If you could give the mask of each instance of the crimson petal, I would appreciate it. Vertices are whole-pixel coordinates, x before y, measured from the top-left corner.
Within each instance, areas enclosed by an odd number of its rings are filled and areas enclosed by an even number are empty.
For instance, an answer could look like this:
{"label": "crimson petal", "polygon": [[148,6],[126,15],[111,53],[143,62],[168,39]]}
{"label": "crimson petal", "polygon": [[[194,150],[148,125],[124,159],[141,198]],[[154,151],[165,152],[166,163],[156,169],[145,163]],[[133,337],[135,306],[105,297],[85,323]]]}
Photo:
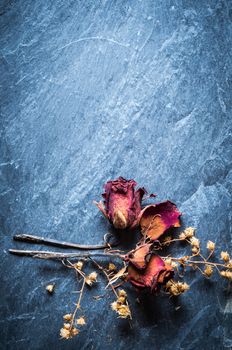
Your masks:
{"label": "crimson petal", "polygon": [[150,261],[149,261],[145,270],[140,270],[131,264],[129,264],[128,269],[128,273],[127,280],[131,282],[131,284],[139,288],[148,288],[152,291],[156,291],[165,283],[171,278],[172,278],[174,273],[173,268],[169,265],[165,264],[165,262],[157,255],[152,255]]}
{"label": "crimson petal", "polygon": [[170,201],[167,201],[147,206],[141,211],[140,215],[140,219],[139,223],[141,227],[142,234],[146,237],[153,241],[158,239],[165,231],[172,227],[180,227],[180,218],[181,214],[175,204]]}
{"label": "crimson petal", "polygon": [[127,180],[122,177],[117,178],[119,179],[108,181],[104,186],[105,191],[102,195],[104,199],[104,203],[95,203],[97,206],[113,225],[116,228],[120,229],[131,228],[135,227],[138,223],[138,218],[141,211],[141,202],[142,198],[146,192],[145,188],[140,188],[135,190],[137,183],[133,180]]}

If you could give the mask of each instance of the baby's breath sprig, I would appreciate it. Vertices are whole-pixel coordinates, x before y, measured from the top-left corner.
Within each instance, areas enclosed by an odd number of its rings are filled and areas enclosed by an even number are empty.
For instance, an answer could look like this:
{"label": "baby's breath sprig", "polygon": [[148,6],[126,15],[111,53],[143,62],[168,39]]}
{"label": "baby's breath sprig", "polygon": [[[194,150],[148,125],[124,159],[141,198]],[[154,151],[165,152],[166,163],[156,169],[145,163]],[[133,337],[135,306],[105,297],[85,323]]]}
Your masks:
{"label": "baby's breath sprig", "polygon": [[[179,272],[179,267],[182,267],[185,271],[187,267],[191,267],[200,271],[205,277],[210,278],[215,270],[219,273],[220,276],[228,280],[228,281],[232,281],[232,259],[227,251],[220,251],[220,258],[224,263],[220,263],[216,261],[210,261],[215,251],[216,246],[215,243],[209,240],[206,245],[206,248],[208,252],[208,256],[206,257],[202,255],[201,250],[201,244],[200,240],[195,235],[195,229],[192,227],[187,227],[184,231],[180,233],[177,239],[166,238],[161,244],[165,245],[178,241],[183,241],[189,244],[191,247],[192,254],[188,256],[186,255],[182,257],[177,258],[169,256],[164,258],[166,263],[170,265]],[[165,289],[173,295],[179,295],[174,287],[177,287],[176,283],[171,279]],[[202,265],[205,266],[203,270],[199,267]]]}
{"label": "baby's breath sprig", "polygon": [[[119,318],[128,319],[132,319],[131,312],[127,298],[127,294],[123,289],[117,290],[125,281],[130,281],[133,285],[147,289],[151,288],[158,291],[159,287],[163,287],[166,292],[172,296],[177,296],[188,291],[190,287],[186,282],[175,281],[173,278],[173,270],[176,270],[180,278],[190,268],[199,271],[205,278],[211,278],[215,271],[223,278],[230,282],[232,281],[232,259],[227,251],[220,251],[220,260],[214,260],[216,248],[216,244],[212,241],[208,241],[205,248],[207,253],[204,255],[204,247],[200,239],[195,236],[195,228],[188,227],[175,238],[167,235],[162,241],[154,240],[146,235],[142,238],[134,250],[126,253],[121,250],[112,250],[108,243],[105,252],[81,253],[64,253],[47,251],[10,249],[9,252],[20,256],[26,256],[41,259],[58,260],[62,262],[65,267],[73,269],[79,277],[77,281],[82,281],[81,287],[74,311],[63,316],[63,325],[59,332],[62,339],[69,339],[79,334],[80,328],[86,324],[84,316],[80,314],[82,297],[85,290],[91,288],[97,282],[98,274],[95,270],[88,274],[83,271],[84,261],[92,262],[99,271],[104,274],[108,283],[106,287],[110,287],[116,299],[111,304],[111,308],[117,314]],[[190,250],[189,255],[177,257],[173,257],[169,255],[164,257],[156,254],[155,250],[159,250],[177,241],[188,244]],[[106,269],[95,260],[95,257],[112,258],[122,259],[123,265],[119,271],[111,261]],[[47,292],[53,294],[55,284],[49,284],[46,288]],[[89,249],[99,249],[103,246],[88,246]],[[74,263],[73,259],[82,259]],[[151,267],[155,272],[154,276],[149,275],[153,273]],[[86,246],[81,246],[81,249],[87,249]],[[160,273],[156,274],[157,268]],[[159,271],[161,265],[163,270]]]}
{"label": "baby's breath sprig", "polygon": [[[115,302],[111,303],[111,308],[118,313],[120,319],[121,318],[127,318],[132,319],[131,313],[127,299],[127,295],[125,291],[121,289],[118,293],[114,284],[113,286],[111,275],[112,269],[115,273],[115,275],[123,276],[123,272],[120,272],[125,269],[120,270],[117,274],[116,267],[114,264],[110,263],[108,267],[108,270],[101,266],[101,265],[91,258],[91,259],[98,268],[101,272],[102,271],[106,278],[108,282],[108,286],[110,286],[117,299]],[[110,274],[108,274],[108,271],[110,271]]]}
{"label": "baby's breath sprig", "polygon": [[181,282],[177,281],[177,282],[173,280],[169,280],[166,284],[165,287],[166,291],[173,296],[177,296],[189,290],[190,287],[189,286],[186,282]]}
{"label": "baby's breath sprig", "polygon": [[116,312],[119,316],[119,318],[123,318],[125,319],[127,318],[132,319],[131,314],[131,313],[127,299],[127,294],[124,290],[120,289],[118,293],[117,300],[112,303],[111,306],[112,310]]}
{"label": "baby's breath sprig", "polygon": [[[94,271],[87,275],[85,273],[83,270],[83,261],[79,261],[74,263],[67,259],[62,261],[63,265],[66,267],[74,269],[81,278],[83,282],[81,289],[79,292],[79,297],[77,302],[73,313],[70,313],[63,316],[64,322],[63,326],[60,330],[60,336],[64,339],[69,339],[78,334],[81,330],[75,326],[82,326],[86,324],[85,320],[83,316],[76,318],[77,313],[81,306],[81,302],[85,286],[91,287],[97,280],[98,273]],[[98,270],[104,274],[106,278],[108,283],[117,299],[116,301],[111,304],[111,308],[118,313],[120,318],[127,318],[131,319],[131,313],[127,299],[127,295],[124,290],[116,291],[116,287],[111,282],[113,276],[117,275],[116,267],[113,263],[109,263],[108,268],[105,268],[96,261],[90,256],[89,259],[98,269]]]}
{"label": "baby's breath sprig", "polygon": [[190,243],[190,239],[192,239],[194,237],[195,233],[195,228],[191,227],[189,227],[184,230],[184,231],[180,233],[178,238],[171,239],[173,238],[170,236],[166,236],[161,243],[161,247],[164,246],[168,246],[172,243],[180,241],[185,241],[189,243]]}
{"label": "baby's breath sprig", "polygon": [[75,309],[73,313],[65,314],[63,317],[64,321],[63,326],[60,330],[60,334],[61,338],[65,339],[69,339],[79,334],[80,330],[75,325],[82,326],[86,324],[84,317],[82,316],[76,319],[76,316],[77,312],[81,307],[81,302],[85,286],[87,283],[90,287],[96,280],[97,276],[96,272],[92,272],[90,275],[86,276],[86,275],[82,270],[83,266],[83,262],[81,261],[76,262],[78,263],[73,263],[67,259],[67,263],[63,261],[63,263],[66,267],[73,268],[82,279],[82,286],[79,292],[79,295],[77,303],[75,305]]}

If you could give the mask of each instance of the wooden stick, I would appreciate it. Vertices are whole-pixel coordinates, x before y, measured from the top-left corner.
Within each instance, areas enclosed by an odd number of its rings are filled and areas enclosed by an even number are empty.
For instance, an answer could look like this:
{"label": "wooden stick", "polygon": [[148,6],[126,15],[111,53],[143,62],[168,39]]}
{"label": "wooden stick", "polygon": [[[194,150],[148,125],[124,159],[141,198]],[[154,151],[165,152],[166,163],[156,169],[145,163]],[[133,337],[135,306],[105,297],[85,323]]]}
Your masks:
{"label": "wooden stick", "polygon": [[[82,250],[91,250],[104,249],[109,248],[110,245],[106,244],[98,245],[81,245],[79,244],[62,241],[57,240],[48,238],[41,237],[33,235],[25,234],[19,234],[13,236],[13,240],[20,241],[28,243],[37,244],[41,244],[50,246],[54,246],[64,248],[70,248]],[[112,246],[116,246],[117,244],[116,243],[111,245]]]}
{"label": "wooden stick", "polygon": [[42,259],[55,259],[76,258],[88,258],[92,256],[112,257],[111,256],[123,258],[123,255],[119,254],[101,253],[95,252],[97,253],[83,253],[85,254],[77,253],[64,253],[48,251],[25,250],[11,249],[9,249],[9,253],[14,255],[30,257]]}

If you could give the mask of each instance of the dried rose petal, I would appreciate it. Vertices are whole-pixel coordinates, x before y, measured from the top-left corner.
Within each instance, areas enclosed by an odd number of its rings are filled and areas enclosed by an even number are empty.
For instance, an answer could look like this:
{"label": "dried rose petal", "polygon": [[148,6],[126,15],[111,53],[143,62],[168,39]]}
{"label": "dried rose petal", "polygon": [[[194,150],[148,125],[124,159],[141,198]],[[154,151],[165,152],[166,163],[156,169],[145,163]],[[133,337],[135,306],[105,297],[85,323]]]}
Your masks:
{"label": "dried rose petal", "polygon": [[127,254],[124,258],[125,262],[129,262],[137,268],[140,269],[145,269],[150,259],[152,253],[151,252],[153,244],[154,243],[146,243],[139,246],[135,249]]}
{"label": "dried rose petal", "polygon": [[99,203],[95,203],[105,216],[111,222],[115,228],[122,229],[135,227],[138,223],[138,217],[141,211],[141,202],[142,198],[146,192],[145,188],[134,189],[137,184],[134,180],[127,180],[120,176],[118,179],[112,181],[108,181],[104,186],[105,191],[102,195],[104,199],[104,203],[100,202]]}
{"label": "dried rose petal", "polygon": [[139,223],[141,227],[142,234],[148,238],[153,241],[157,239],[167,230],[172,227],[180,227],[180,222],[179,217],[180,219],[181,214],[175,204],[169,201],[167,201],[160,203],[146,206],[140,213],[140,221]]}
{"label": "dried rose petal", "polygon": [[174,272],[171,266],[166,264],[158,255],[152,255],[150,260],[147,265],[147,267],[143,270],[138,269],[130,263],[128,267],[128,273],[127,280],[131,282],[135,286],[141,288],[148,288],[152,291],[156,291],[164,284],[173,276]]}

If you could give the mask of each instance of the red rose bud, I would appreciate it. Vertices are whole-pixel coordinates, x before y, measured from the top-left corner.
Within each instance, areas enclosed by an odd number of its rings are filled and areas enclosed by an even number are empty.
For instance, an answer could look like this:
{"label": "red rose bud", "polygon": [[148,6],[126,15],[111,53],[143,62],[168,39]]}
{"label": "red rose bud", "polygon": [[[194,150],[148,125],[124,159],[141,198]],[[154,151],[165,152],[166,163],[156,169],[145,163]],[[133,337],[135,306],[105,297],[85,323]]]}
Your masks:
{"label": "red rose bud", "polygon": [[148,263],[147,264],[145,269],[138,269],[135,265],[130,262],[128,268],[128,274],[127,279],[130,283],[136,287],[143,289],[150,289],[153,293],[159,290],[161,286],[166,284],[168,280],[172,278],[174,273],[173,269],[169,264],[165,264],[164,260],[157,255],[152,255]]}
{"label": "red rose bud", "polygon": [[152,241],[156,240],[171,227],[180,227],[180,218],[181,214],[175,204],[169,201],[168,201],[146,206],[141,212],[140,215],[139,223],[141,227],[142,234],[147,238],[148,238]]}
{"label": "red rose bud", "polygon": [[107,219],[111,222],[115,228],[120,229],[131,228],[135,227],[138,223],[138,218],[141,211],[141,202],[142,198],[146,192],[145,188],[140,188],[135,190],[137,183],[133,180],[127,180],[120,176],[118,179],[112,181],[108,181],[104,186],[105,191],[102,195],[104,199],[104,202],[95,203],[102,212]]}

